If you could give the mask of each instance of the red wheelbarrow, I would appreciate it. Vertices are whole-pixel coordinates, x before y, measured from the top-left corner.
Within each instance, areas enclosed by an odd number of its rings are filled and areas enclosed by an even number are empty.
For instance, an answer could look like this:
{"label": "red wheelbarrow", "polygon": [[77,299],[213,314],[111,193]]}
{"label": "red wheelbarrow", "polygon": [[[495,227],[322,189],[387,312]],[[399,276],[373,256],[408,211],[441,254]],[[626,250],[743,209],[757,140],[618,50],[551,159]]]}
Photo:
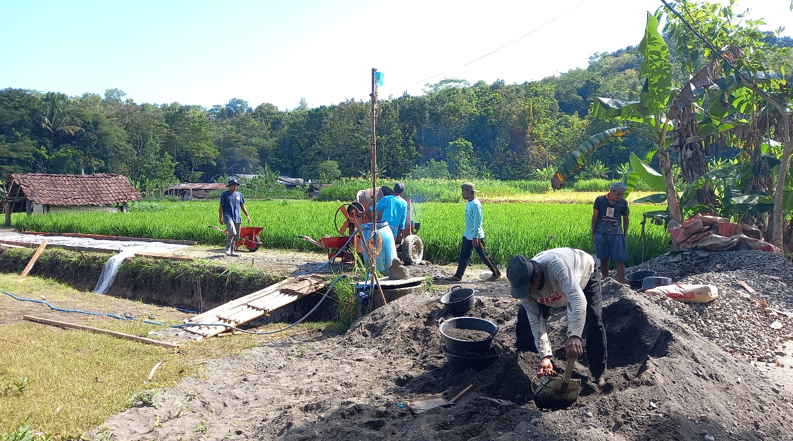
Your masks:
{"label": "red wheelbarrow", "polygon": [[[328,236],[321,238],[317,241],[308,236],[299,236],[299,237],[320,247],[328,250],[328,259],[331,259],[339,253],[338,258],[341,258],[343,263],[353,263],[353,256],[349,249],[349,244],[351,241],[349,236],[330,237]],[[338,251],[342,249],[344,249],[340,254]]]}
{"label": "red wheelbarrow", "polygon": [[[262,243],[259,236],[264,227],[240,227],[240,236],[239,240],[235,241],[235,250],[244,245],[249,251],[254,252],[258,250]],[[213,228],[223,233],[228,236],[228,231],[220,228],[216,226],[210,225],[209,228]]]}

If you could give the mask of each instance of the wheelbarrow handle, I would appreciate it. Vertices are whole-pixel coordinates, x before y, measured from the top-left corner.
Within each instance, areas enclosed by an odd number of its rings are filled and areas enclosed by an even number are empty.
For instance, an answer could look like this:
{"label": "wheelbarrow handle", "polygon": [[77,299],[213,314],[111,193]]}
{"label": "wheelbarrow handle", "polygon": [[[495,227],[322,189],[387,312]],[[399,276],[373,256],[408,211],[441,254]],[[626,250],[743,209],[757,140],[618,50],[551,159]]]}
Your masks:
{"label": "wheelbarrow handle", "polygon": [[560,393],[565,393],[570,383],[574,366],[576,359],[574,358],[568,358],[564,377],[563,382],[559,390]]}

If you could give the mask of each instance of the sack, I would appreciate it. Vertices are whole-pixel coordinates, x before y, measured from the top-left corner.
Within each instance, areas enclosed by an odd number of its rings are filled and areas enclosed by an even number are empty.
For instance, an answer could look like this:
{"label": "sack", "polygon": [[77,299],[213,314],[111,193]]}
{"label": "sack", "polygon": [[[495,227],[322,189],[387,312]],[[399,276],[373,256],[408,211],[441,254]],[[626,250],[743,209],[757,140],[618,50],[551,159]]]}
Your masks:
{"label": "sack", "polygon": [[726,222],[724,223],[719,223],[717,226],[717,230],[716,234],[721,236],[730,237],[739,234],[741,234],[742,230],[741,224]]}
{"label": "sack", "polygon": [[738,244],[736,239],[730,237],[726,237],[718,235],[710,235],[699,241],[696,248],[701,249],[706,249],[714,251],[725,251],[735,249]]}
{"label": "sack", "polygon": [[653,288],[645,291],[647,293],[664,295],[672,299],[685,303],[706,303],[711,301],[718,297],[718,290],[716,286],[712,285],[688,284],[676,284]]}
{"label": "sack", "polygon": [[702,221],[703,225],[708,226],[716,225],[716,224],[729,222],[728,218],[718,216],[698,214],[693,217]]}

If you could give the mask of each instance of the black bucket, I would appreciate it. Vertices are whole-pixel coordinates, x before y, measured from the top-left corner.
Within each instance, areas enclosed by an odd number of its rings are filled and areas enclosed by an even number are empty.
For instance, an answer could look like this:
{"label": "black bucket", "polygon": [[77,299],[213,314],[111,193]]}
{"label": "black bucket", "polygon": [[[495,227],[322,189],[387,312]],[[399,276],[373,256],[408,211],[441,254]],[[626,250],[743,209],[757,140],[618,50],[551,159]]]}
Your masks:
{"label": "black bucket", "polygon": [[446,294],[440,299],[441,303],[445,305],[450,313],[455,314],[463,314],[472,308],[474,304],[474,290],[469,288],[462,288],[458,285],[452,287],[450,292]]}
{"label": "black bucket", "polygon": [[[446,349],[451,353],[465,358],[466,354],[473,353],[483,355],[487,353],[491,346],[493,338],[498,331],[498,326],[494,323],[488,320],[474,317],[459,317],[443,321],[440,325],[439,329],[443,339]],[[452,328],[485,331],[490,335],[489,338],[478,341],[462,340],[451,337],[445,333]]]}
{"label": "black bucket", "polygon": [[659,286],[663,286],[670,285],[673,283],[671,278],[667,277],[655,276],[650,277],[645,277],[642,284],[641,289],[643,291],[654,288]]}
{"label": "black bucket", "polygon": [[641,290],[644,278],[656,276],[657,272],[649,270],[644,271],[638,271],[631,273],[626,276],[626,280],[629,282],[630,288],[636,290]]}
{"label": "black bucket", "polygon": [[463,372],[469,369],[474,369],[478,371],[483,370],[499,358],[503,350],[500,345],[495,344],[484,354],[469,352],[463,356],[451,353],[444,345],[443,351],[450,368],[451,372]]}

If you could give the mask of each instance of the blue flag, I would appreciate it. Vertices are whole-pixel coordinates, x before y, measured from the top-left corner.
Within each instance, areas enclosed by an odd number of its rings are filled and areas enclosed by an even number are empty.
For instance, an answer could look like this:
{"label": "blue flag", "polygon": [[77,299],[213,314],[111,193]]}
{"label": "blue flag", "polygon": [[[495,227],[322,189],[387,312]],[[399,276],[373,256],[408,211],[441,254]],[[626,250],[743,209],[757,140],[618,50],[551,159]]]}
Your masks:
{"label": "blue flag", "polygon": [[376,72],[375,75],[375,80],[378,87],[381,87],[383,83],[384,74],[381,72]]}

